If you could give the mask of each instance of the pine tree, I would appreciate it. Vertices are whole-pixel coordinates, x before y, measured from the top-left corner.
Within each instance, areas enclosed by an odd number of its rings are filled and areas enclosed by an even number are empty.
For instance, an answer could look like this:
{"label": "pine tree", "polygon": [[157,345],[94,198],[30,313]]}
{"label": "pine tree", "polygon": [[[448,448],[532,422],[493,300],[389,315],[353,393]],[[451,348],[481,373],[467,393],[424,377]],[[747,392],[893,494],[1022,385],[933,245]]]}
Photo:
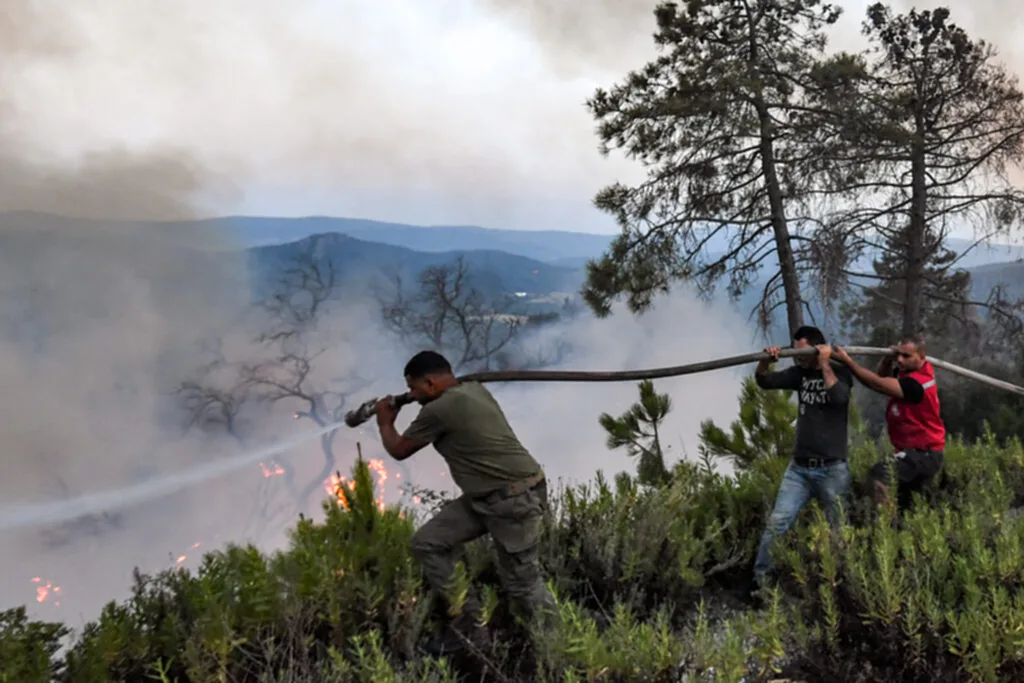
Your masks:
{"label": "pine tree", "polygon": [[605,412],[599,418],[599,422],[608,434],[607,444],[610,449],[625,448],[629,456],[638,458],[637,470],[640,484],[655,486],[668,482],[669,473],[665,465],[659,428],[671,409],[671,400],[667,394],[660,394],[655,391],[652,380],[645,380],[638,383],[639,401],[617,418]]}
{"label": "pine tree", "polygon": [[[869,278],[879,283],[865,309],[879,308],[884,294],[900,309],[898,334],[911,336],[939,323],[949,311],[986,302],[969,302],[967,279],[943,245],[954,226],[973,227],[979,239],[1019,228],[1024,217],[1024,192],[1013,185],[1009,174],[1024,165],[1024,98],[1015,79],[996,60],[995,50],[983,41],[976,41],[951,20],[948,8],[895,14],[880,2],[869,7],[863,29],[872,47],[864,55],[840,55],[815,73],[816,88],[808,90],[816,108],[819,136],[813,158],[822,161],[833,188],[846,190],[850,200],[845,209],[834,213],[825,231],[833,278],[852,276],[846,265],[862,255],[874,256],[878,265]],[[866,317],[886,319],[867,310]],[[821,110],[832,112],[822,119]]]}
{"label": "pine tree", "polygon": [[795,438],[795,422],[798,415],[798,405],[792,399],[792,391],[766,391],[759,388],[753,376],[745,378],[739,399],[740,409],[739,418],[731,423],[728,433],[710,420],[702,421],[700,428],[700,454],[730,461],[738,469],[746,469],[757,459],[791,456]]}
{"label": "pine tree", "polygon": [[[943,246],[940,238],[930,230],[925,242],[926,261],[924,275],[926,282],[917,333],[925,335],[930,341],[930,352],[940,356],[956,348],[958,353],[978,351],[983,327],[976,306],[971,305],[970,288],[970,274],[964,270],[950,268],[958,255]],[[886,251],[873,264],[875,278],[873,286],[863,286],[862,295],[844,305],[844,331],[847,338],[874,346],[888,346],[898,343],[903,335],[906,293],[906,282],[904,277],[906,247],[901,251]]]}
{"label": "pine tree", "polygon": [[588,264],[584,298],[597,315],[608,315],[612,301],[624,294],[631,311],[643,311],[675,281],[692,281],[706,295],[721,278],[728,277],[729,294],[736,299],[753,283],[761,266],[777,257],[778,268],[765,285],[759,309],[761,326],[768,327],[774,308],[785,304],[790,334],[802,324],[804,302],[793,247],[797,227],[810,224],[787,213],[806,196],[815,176],[807,172],[809,164],[801,138],[806,133],[790,119],[794,111],[804,110],[802,89],[825,47],[824,28],[836,21],[841,10],[818,0],[694,0],[685,4],[663,3],[656,9],[657,29],[655,41],[662,55],[608,91],[600,89],[587,103],[599,124],[602,153],[619,150],[647,167],[647,180],[632,188],[618,183],[599,191],[594,204],[616,218],[622,232],[603,257]]}

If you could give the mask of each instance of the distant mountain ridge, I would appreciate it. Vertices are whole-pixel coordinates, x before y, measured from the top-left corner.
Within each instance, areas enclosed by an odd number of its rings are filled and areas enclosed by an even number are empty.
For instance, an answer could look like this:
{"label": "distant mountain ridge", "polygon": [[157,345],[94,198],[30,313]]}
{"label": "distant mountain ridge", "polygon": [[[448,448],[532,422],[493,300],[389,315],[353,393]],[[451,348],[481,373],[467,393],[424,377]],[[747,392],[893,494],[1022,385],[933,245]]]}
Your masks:
{"label": "distant mountain ridge", "polygon": [[582,285],[582,273],[577,270],[558,266],[498,250],[468,250],[424,252],[404,247],[362,240],[339,232],[314,235],[283,244],[247,248],[250,266],[266,282],[300,255],[311,254],[317,262],[330,262],[335,266],[338,276],[347,283],[360,282],[367,284],[400,276],[405,286],[413,285],[418,275],[428,267],[451,265],[461,256],[474,287],[490,296],[517,293],[533,296],[541,296],[555,292],[573,292]]}
{"label": "distant mountain ridge", "polygon": [[578,267],[587,259],[597,257],[607,248],[614,236],[570,231],[520,231],[456,225],[420,226],[362,219],[315,216],[292,218],[231,216],[200,221],[226,230],[246,247],[265,246],[293,242],[315,234],[340,233],[365,241],[398,246],[421,252],[444,252],[485,250],[500,251],[545,262]]}
{"label": "distant mountain ridge", "polygon": [[[474,275],[474,285],[489,294],[522,293],[533,295],[576,292],[584,279],[583,266],[588,259],[600,257],[615,236],[564,231],[516,231],[467,226],[418,226],[361,219],[315,216],[296,218],[232,216],[194,221],[135,223],[171,238],[178,232],[193,236],[209,233],[213,251],[245,249],[250,265],[264,276],[305,248],[328,256],[343,271],[340,276],[366,282],[372,274],[389,276],[397,273],[410,285],[425,267],[448,264],[461,255]],[[1024,247],[1004,245],[981,245],[960,262],[975,275],[975,296],[983,296],[996,282],[1008,285],[1010,293],[1024,293],[1024,266],[1015,263],[1024,257]],[[31,214],[31,222],[38,225],[59,224],[71,219],[43,214]],[[972,242],[956,239],[949,242],[953,249],[967,248]],[[774,264],[765,260],[762,275],[771,274]],[[860,269],[870,268],[869,258],[855,265]],[[1,223],[16,214],[0,214]],[[121,231],[134,223],[122,221]],[[84,222],[111,224],[108,220]],[[24,223],[25,214],[15,216]]]}
{"label": "distant mountain ridge", "polygon": [[[502,229],[463,225],[422,226],[366,219],[322,216],[292,217],[270,217],[241,215],[177,222],[141,222],[140,225],[158,228],[169,234],[176,228],[187,228],[191,234],[204,230],[220,238],[222,249],[235,245],[245,248],[288,244],[315,235],[339,233],[367,242],[389,245],[426,253],[477,251],[499,251],[566,268],[581,269],[587,260],[601,257],[616,235],[554,230],[536,231]],[[958,265],[968,268],[994,263],[1015,261],[1024,258],[1024,246],[997,244],[981,244],[964,257]],[[949,247],[960,252],[974,244],[971,240],[955,238],[949,240]],[[709,244],[709,252],[719,252],[727,246],[722,239]],[[36,220],[67,221],[64,217],[35,214]],[[864,257],[855,265],[859,270],[870,269],[870,258]],[[766,270],[774,265],[765,261]]]}
{"label": "distant mountain ridge", "polygon": [[[228,230],[242,245],[253,246],[288,243],[313,234],[337,232],[366,241],[382,243],[427,252],[477,250],[498,250],[570,268],[582,268],[587,260],[601,257],[617,235],[580,232],[547,230],[543,231],[513,230],[462,225],[413,225],[365,219],[319,216],[293,218],[229,216],[202,221]],[[986,264],[1013,261],[1024,258],[1024,246],[986,243],[973,248],[960,262],[960,266],[967,269]],[[952,237],[948,242],[950,248],[959,252],[973,246],[973,240]],[[712,253],[726,248],[724,241],[719,240],[708,248]],[[857,266],[870,269],[870,258],[864,258]]]}

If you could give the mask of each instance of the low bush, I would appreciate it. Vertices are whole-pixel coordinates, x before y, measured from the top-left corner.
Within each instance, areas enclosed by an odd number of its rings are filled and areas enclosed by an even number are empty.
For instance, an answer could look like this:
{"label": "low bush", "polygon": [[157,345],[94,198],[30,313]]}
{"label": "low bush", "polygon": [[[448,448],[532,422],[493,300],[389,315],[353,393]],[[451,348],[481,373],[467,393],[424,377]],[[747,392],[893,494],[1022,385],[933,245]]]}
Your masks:
{"label": "low bush", "polygon": [[[559,606],[560,620],[533,639],[507,609],[488,539],[468,545],[453,591],[480,589],[493,642],[473,662],[436,660],[422,655],[420,647],[440,620],[407,547],[417,514],[406,508],[377,509],[369,468],[359,461],[345,507],[326,502],[323,522],[300,519],[285,550],[267,555],[254,548],[231,545],[206,555],[197,569],[136,576],[131,598],[107,605],[97,619],[73,634],[62,625],[29,620],[23,608],[0,613],[0,681],[15,683],[124,681],[296,683],[308,681],[455,681],[461,676],[498,681],[768,681],[778,677],[807,681],[1024,681],[1024,518],[1013,513],[1024,498],[1024,451],[1017,440],[999,444],[990,434],[975,444],[950,443],[942,486],[903,514],[859,501],[851,511],[851,523],[833,534],[816,504],[811,504],[778,550],[783,579],[767,604],[755,609],[746,598],[754,554],[787,458],[756,457],[733,477],[715,473],[707,462],[676,464],[664,485],[644,486],[628,475],[554,491],[543,537],[543,561]],[[855,429],[850,468],[860,480],[883,450]]]}

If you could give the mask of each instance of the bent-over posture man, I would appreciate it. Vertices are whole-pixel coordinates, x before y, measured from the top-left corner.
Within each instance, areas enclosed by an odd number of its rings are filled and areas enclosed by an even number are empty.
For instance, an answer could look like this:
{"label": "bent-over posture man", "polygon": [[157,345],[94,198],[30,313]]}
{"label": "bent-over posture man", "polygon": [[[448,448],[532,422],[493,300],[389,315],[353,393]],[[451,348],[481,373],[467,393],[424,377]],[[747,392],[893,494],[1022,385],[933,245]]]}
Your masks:
{"label": "bent-over posture man", "polygon": [[[875,373],[859,365],[842,349],[837,347],[834,353],[835,358],[849,367],[858,380],[870,389],[889,397],[886,412],[887,431],[895,451],[895,463],[898,499],[900,507],[906,507],[915,491],[920,491],[934,479],[943,467],[946,430],[940,415],[940,406],[933,366],[927,361],[925,343],[922,337],[909,337],[892,348],[893,356],[883,357]],[[892,479],[889,460],[882,458],[871,470],[875,501],[880,504],[889,500],[888,482]]]}
{"label": "bent-over posture man", "polygon": [[759,362],[755,372],[756,383],[763,389],[792,390],[797,392],[799,405],[793,457],[783,477],[773,510],[762,538],[754,569],[757,588],[765,588],[775,570],[771,552],[773,540],[790,529],[802,509],[812,497],[821,502],[831,526],[838,526],[843,518],[843,509],[851,487],[847,458],[848,408],[853,382],[849,369],[831,362],[831,347],[827,345],[823,333],[815,327],[805,326],[798,329],[794,337],[794,348],[817,347],[818,355],[795,357],[793,367],[769,373],[769,364],[779,359],[779,346],[765,349],[772,359]]}
{"label": "bent-over posture man", "polygon": [[[378,403],[376,412],[383,444],[390,456],[402,461],[431,443],[448,464],[453,479],[463,493],[414,533],[411,550],[422,566],[429,585],[442,597],[455,569],[457,547],[489,532],[499,552],[499,563],[508,592],[533,617],[542,609],[554,610],[554,601],[544,582],[537,552],[542,516],[547,505],[546,480],[540,465],[519,441],[496,400],[484,386],[476,382],[459,383],[445,357],[433,351],[422,351],[413,356],[403,371],[412,397],[422,405],[421,411],[402,435],[394,427],[396,412],[391,407],[389,396]],[[457,649],[465,638],[477,643],[484,630],[478,626],[479,602],[471,596],[434,648],[437,652]]]}

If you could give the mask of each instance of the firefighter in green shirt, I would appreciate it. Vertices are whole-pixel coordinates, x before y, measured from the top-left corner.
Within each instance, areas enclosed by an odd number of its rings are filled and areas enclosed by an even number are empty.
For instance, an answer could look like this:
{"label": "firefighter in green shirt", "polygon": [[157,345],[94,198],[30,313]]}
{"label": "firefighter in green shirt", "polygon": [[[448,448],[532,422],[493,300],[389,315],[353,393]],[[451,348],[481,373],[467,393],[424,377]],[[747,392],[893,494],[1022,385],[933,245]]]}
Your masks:
{"label": "firefighter in green shirt", "polygon": [[[445,357],[434,351],[422,351],[407,362],[404,373],[411,395],[423,407],[411,425],[400,435],[394,427],[396,413],[388,396],[377,404],[376,413],[383,446],[394,459],[404,460],[431,443],[446,462],[463,495],[448,503],[414,534],[411,551],[420,562],[429,585],[443,597],[455,568],[455,553],[460,546],[489,532],[499,552],[499,562],[509,595],[523,606],[530,617],[554,610],[554,600],[546,586],[539,562],[538,546],[542,517],[547,505],[547,483],[541,467],[519,441],[496,400],[484,386],[476,382],[459,383]],[[480,644],[485,633],[478,624],[479,602],[470,596],[460,614],[456,616],[435,649],[440,652],[455,649],[466,640]]]}

